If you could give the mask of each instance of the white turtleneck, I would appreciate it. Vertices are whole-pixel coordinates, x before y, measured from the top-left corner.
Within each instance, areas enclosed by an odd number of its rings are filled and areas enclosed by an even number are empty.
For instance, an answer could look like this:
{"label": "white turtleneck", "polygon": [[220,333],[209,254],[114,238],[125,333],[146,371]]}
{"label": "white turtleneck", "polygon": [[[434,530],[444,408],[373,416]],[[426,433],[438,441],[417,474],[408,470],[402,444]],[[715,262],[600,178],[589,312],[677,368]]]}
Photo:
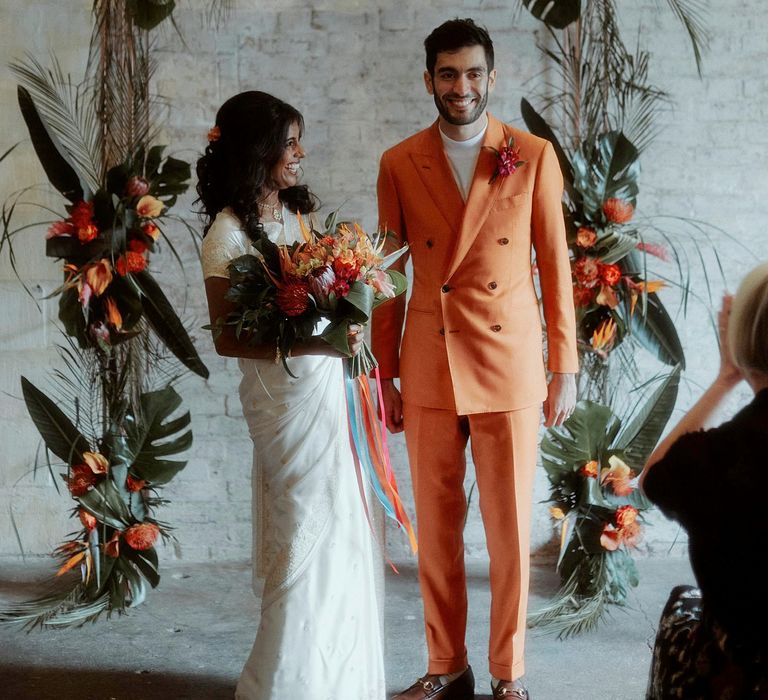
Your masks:
{"label": "white turtleneck", "polygon": [[445,153],[451,167],[455,180],[465,202],[468,196],[481,146],[488,125],[487,114],[484,128],[476,135],[464,141],[456,141],[448,137],[440,129],[440,134],[443,144]]}

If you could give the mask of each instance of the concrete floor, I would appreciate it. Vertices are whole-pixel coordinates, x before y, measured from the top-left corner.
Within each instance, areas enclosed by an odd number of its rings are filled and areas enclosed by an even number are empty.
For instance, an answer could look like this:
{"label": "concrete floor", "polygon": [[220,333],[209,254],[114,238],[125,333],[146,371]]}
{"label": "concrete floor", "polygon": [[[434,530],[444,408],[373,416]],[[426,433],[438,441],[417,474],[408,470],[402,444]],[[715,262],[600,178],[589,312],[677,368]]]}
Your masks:
{"label": "concrete floor", "polygon": [[[149,601],[129,615],[80,629],[24,633],[12,628],[0,628],[0,700],[231,700],[239,671],[253,643],[258,604],[250,589],[250,569],[245,565],[166,565],[160,588],[149,595]],[[681,559],[639,560],[641,584],[629,607],[615,610],[606,624],[596,632],[563,642],[534,630],[528,635],[526,680],[533,700],[640,700],[643,696],[657,619],[670,589],[677,583],[693,581],[687,561]],[[399,577],[389,573],[386,580],[386,659],[389,691],[394,692],[408,685],[426,670],[420,604],[414,567],[404,564]],[[486,663],[489,594],[484,564],[469,564],[470,614],[467,644],[477,680],[477,700],[490,700]],[[49,564],[38,561],[26,564],[0,561],[0,601],[33,595]],[[549,564],[538,563],[533,566],[531,609],[540,605],[555,591],[556,579]]]}

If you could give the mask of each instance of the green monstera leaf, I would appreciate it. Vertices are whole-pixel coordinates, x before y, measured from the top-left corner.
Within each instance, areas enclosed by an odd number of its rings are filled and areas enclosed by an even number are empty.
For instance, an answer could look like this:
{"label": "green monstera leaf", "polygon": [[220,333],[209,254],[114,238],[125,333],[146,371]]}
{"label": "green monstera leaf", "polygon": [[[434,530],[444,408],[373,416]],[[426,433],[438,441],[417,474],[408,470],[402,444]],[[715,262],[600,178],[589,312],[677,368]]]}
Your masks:
{"label": "green monstera leaf", "polygon": [[531,13],[535,17],[554,29],[563,29],[578,19],[581,14],[581,0],[523,0],[523,4]]}
{"label": "green monstera leaf", "polygon": [[581,195],[583,202],[583,214],[587,220],[600,225],[607,223],[602,210],[603,204],[607,199],[618,198],[634,205],[639,191],[637,181],[640,170],[638,149],[620,132],[612,131],[598,137],[596,143],[585,143],[573,157],[574,187]]}
{"label": "green monstera leaf", "polygon": [[543,457],[543,465],[551,481],[557,482],[566,474],[573,473],[575,465],[580,466],[598,457],[608,449],[620,428],[620,423],[609,407],[590,401],[580,401],[569,419],[561,426],[548,429],[541,443],[541,450]]}
{"label": "green monstera leaf", "polygon": [[140,400],[140,410],[137,416],[130,411],[126,416],[124,423],[127,434],[127,446],[132,455],[131,470],[141,478],[147,480],[153,485],[167,484],[186,464],[186,460],[172,460],[166,458],[188,450],[192,443],[192,433],[189,428],[191,421],[189,411],[174,419],[170,417],[181,405],[182,399],[174,389],[170,386],[163,389],[142,394]]}

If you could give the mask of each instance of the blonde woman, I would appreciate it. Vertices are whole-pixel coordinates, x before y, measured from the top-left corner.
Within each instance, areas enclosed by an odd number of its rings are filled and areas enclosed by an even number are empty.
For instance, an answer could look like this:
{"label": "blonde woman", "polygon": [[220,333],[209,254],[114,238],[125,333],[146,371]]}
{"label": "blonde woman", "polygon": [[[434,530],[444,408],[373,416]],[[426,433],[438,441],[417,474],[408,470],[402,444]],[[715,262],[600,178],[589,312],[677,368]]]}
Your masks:
{"label": "blonde woman", "polygon": [[[718,319],[721,351],[720,367],[714,382],[650,456],[640,481],[645,492],[668,517],[678,521],[688,534],[690,561],[699,587],[679,586],[673,590],[662,616],[654,649],[647,700],[667,698],[706,699],[768,698],[768,645],[765,631],[768,627],[768,604],[765,584],[757,575],[765,556],[765,497],[768,473],[768,263],[763,263],[746,276],[734,298],[725,297]],[[746,381],[755,393],[754,399],[727,422],[712,428],[719,409],[739,382]]]}

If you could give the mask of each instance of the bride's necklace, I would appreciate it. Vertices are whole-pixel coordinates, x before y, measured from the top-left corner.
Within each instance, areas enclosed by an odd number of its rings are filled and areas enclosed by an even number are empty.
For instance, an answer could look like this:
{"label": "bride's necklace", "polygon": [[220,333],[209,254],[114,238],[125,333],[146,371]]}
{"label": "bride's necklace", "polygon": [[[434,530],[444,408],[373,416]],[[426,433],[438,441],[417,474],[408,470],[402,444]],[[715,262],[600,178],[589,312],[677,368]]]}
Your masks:
{"label": "bride's necklace", "polygon": [[282,203],[278,201],[277,205],[261,201],[257,201],[257,204],[260,210],[264,213],[271,213],[272,216],[275,222],[283,224]]}

